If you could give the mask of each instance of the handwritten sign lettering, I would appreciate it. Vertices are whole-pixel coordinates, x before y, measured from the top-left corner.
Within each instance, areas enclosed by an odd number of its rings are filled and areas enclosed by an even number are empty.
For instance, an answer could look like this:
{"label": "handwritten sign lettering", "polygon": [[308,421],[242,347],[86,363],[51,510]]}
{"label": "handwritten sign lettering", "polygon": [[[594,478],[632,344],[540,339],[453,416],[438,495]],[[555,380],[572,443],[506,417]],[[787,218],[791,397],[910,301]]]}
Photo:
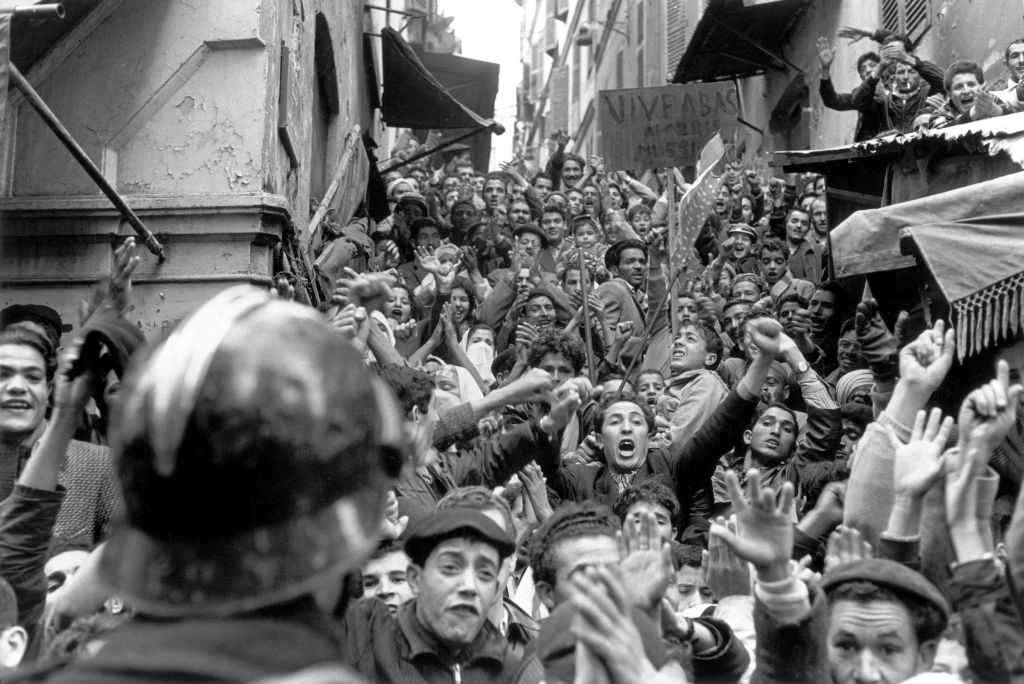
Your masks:
{"label": "handwritten sign lettering", "polygon": [[708,83],[632,89],[604,90],[598,94],[598,123],[601,135],[603,157],[608,168],[636,170],[657,167],[694,165],[706,141],[718,131],[726,139],[731,138],[740,111],[737,93],[733,83]]}

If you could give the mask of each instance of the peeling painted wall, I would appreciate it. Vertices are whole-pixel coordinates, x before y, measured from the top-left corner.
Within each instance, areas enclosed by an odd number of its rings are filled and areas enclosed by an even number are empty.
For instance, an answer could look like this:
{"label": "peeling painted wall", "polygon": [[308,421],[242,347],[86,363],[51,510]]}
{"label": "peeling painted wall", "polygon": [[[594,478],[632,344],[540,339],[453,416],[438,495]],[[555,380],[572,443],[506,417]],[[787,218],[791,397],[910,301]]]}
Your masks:
{"label": "peeling painted wall", "polygon": [[[258,168],[262,156],[263,102],[267,84],[263,78],[266,51],[258,30],[260,0],[191,3],[156,0],[123,1],[88,37],[71,34],[82,42],[61,62],[45,64],[49,73],[40,78],[29,75],[37,90],[120,191],[132,194],[186,194],[258,189]],[[34,112],[24,102],[16,108],[17,128],[12,196],[97,194],[94,183],[75,164]]]}
{"label": "peeling painted wall", "polygon": [[[316,83],[315,47],[314,42],[316,15],[322,13],[327,23],[333,49],[334,67],[339,94],[339,111],[329,125],[325,164],[327,178],[332,175],[346,135],[354,123],[359,123],[364,130],[370,129],[377,139],[381,138],[379,128],[374,128],[369,109],[362,54],[362,37],[364,18],[362,3],[350,1],[322,0],[295,0],[281,3],[277,26],[280,38],[274,42],[268,62],[268,81],[279,82],[280,44],[283,39],[289,50],[290,86],[287,120],[300,165],[298,169],[293,169],[285,150],[277,138],[276,130],[271,132],[276,153],[269,158],[264,168],[264,186],[269,191],[285,195],[294,209],[292,219],[296,226],[304,228],[308,222],[309,212],[298,208],[310,206],[310,182],[313,94]],[[268,106],[277,107],[277,90]]]}
{"label": "peeling painted wall", "polygon": [[[26,75],[78,141],[168,250],[164,264],[140,247],[133,318],[148,332],[160,330],[226,286],[274,275],[274,252],[289,222],[304,228],[308,218],[316,17],[322,11],[331,35],[339,110],[331,124],[322,162],[333,172],[344,136],[354,123],[373,127],[362,63],[363,8],[356,0],[105,0]],[[0,274],[0,306],[18,301],[53,305],[70,322],[91,281],[106,274],[117,237],[132,233],[32,109],[13,96],[9,118],[14,134],[0,141]],[[278,133],[281,42],[290,47],[287,126],[300,165],[292,166]]]}

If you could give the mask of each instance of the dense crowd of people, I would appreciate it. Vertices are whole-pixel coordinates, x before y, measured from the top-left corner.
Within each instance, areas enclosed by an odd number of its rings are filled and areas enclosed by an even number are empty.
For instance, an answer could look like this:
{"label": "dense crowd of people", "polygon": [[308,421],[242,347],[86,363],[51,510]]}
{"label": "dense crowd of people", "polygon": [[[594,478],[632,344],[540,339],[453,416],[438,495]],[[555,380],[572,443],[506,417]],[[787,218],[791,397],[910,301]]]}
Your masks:
{"label": "dense crowd of people", "polygon": [[[1012,682],[1024,678],[1024,494],[1020,494],[1020,370],[1000,360],[990,380],[966,394],[955,420],[932,406],[954,362],[954,330],[902,314],[888,326],[877,303],[832,280],[825,177],[770,177],[728,152],[713,175],[717,190],[686,273],[673,272],[667,251],[668,185],[682,198],[691,187],[678,169],[617,170],[567,151],[568,137],[557,134],[545,169],[532,171],[521,158],[480,173],[463,152],[411,164],[384,179],[393,213],[381,222],[361,218],[327,227],[316,246],[317,275],[332,291],[322,310],[295,302],[293,286],[231,288],[200,306],[160,339],[146,340],[130,318],[134,239],[119,244],[109,274],[90,295],[73,334],[50,307],[26,302],[3,309],[0,341],[0,680],[77,682],[192,681],[335,682]],[[926,106],[929,126],[979,118],[1017,91],[1024,41],[1006,48],[1013,84],[1002,94],[960,87],[969,69],[942,73],[895,39],[876,35],[884,46],[858,63],[864,85],[851,96],[837,96],[827,77],[834,50],[822,40],[822,96],[861,113],[857,139],[921,123]],[[915,73],[950,98],[942,107],[917,82]],[[399,154],[410,159],[423,147],[407,134]]]}

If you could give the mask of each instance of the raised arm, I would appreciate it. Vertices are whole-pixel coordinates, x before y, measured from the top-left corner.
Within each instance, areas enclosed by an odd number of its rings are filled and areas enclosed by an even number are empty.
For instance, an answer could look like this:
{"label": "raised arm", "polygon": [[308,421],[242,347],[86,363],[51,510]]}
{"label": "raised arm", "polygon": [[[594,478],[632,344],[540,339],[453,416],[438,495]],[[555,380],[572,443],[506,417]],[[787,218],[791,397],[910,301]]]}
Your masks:
{"label": "raised arm", "polygon": [[58,486],[58,476],[81,413],[89,399],[94,375],[88,367],[78,375],[73,370],[82,347],[77,340],[69,346],[56,373],[51,417],[43,434],[25,465],[12,493],[0,506],[0,575],[11,585],[17,599],[18,625],[24,629],[29,642],[33,639],[43,613],[47,592],[47,582],[44,569],[56,520],[66,493],[63,487]]}
{"label": "raised arm", "polygon": [[805,433],[798,442],[793,464],[798,471],[810,462],[833,460],[840,443],[842,432],[842,423],[840,409],[820,376],[810,366],[796,343],[783,333],[780,348],[780,356],[793,370],[807,408],[808,419]]}
{"label": "raised arm", "polygon": [[711,528],[711,534],[729,546],[737,556],[753,565],[756,571],[755,596],[755,628],[757,635],[756,658],[757,668],[752,681],[761,682],[816,683],[830,680],[826,642],[828,616],[824,598],[819,588],[812,593],[806,584],[789,573],[789,561],[795,544],[791,516],[793,486],[788,481],[777,491],[761,485],[757,468],[748,471],[746,496],[740,488],[736,473],[726,471],[726,482],[736,511],[738,534],[729,529],[721,517]]}
{"label": "raised arm", "polygon": [[899,355],[900,377],[889,403],[876,422],[867,427],[851,463],[851,474],[844,514],[844,524],[858,528],[870,543],[877,545],[880,533],[885,529],[894,498],[893,472],[894,452],[882,429],[887,423],[904,442],[909,439],[916,416],[945,377],[952,363],[954,351],[954,334],[952,329],[946,330],[943,321],[938,321],[932,329],[924,331],[916,340],[902,349]]}
{"label": "raised arm", "polygon": [[824,106],[834,110],[845,111],[855,109],[852,94],[847,94],[840,95],[836,93],[831,77],[830,71],[835,55],[835,48],[829,44],[828,38],[819,37],[817,44],[821,69],[819,84],[819,92]]}
{"label": "raised arm", "polygon": [[[1016,422],[1021,392],[1021,384],[1010,385],[1009,364],[1001,360],[997,363],[996,378],[970,393],[959,410],[960,438],[958,447],[944,454],[945,521],[954,555],[947,567],[951,573],[949,588],[953,605],[962,617],[969,666],[976,677],[984,681],[1011,681],[1024,664],[1020,650],[1007,645],[997,635],[1022,633],[1021,615],[1005,597],[1009,594],[1007,578],[995,554],[990,521],[999,479],[988,465],[992,452],[1005,438]],[[930,540],[926,535],[922,540],[927,554]],[[944,543],[943,538],[932,543]]]}
{"label": "raised arm", "polygon": [[684,445],[669,445],[669,459],[675,461],[677,493],[681,500],[688,498],[683,488],[695,482],[700,482],[711,477],[719,457],[731,448],[736,438],[737,430],[749,424],[756,408],[762,386],[780,342],[781,328],[778,322],[768,318],[752,319],[747,325],[748,347],[752,361],[744,376],[707,421]]}

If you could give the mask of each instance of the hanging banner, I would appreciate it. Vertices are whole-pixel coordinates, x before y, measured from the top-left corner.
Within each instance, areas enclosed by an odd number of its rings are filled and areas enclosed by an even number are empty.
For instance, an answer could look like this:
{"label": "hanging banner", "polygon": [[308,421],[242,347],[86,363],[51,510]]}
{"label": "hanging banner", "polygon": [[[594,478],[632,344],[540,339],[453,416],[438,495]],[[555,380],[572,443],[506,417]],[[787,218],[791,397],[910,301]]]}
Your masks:
{"label": "hanging banner", "polygon": [[607,169],[639,171],[659,167],[685,167],[694,165],[706,141],[718,132],[726,140],[732,139],[740,110],[736,87],[730,82],[662,86],[650,88],[603,90],[598,93],[598,121],[603,156]]}

